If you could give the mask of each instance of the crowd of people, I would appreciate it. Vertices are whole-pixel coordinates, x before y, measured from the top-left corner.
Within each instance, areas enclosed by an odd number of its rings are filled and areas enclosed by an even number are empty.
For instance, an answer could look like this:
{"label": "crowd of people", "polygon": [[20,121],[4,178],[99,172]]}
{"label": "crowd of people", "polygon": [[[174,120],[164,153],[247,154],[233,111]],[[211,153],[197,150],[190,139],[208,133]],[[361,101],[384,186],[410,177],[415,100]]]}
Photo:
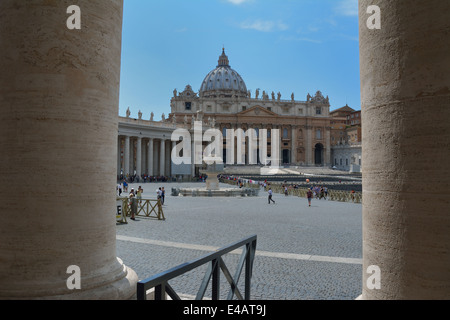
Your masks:
{"label": "crowd of people", "polygon": [[140,176],[136,174],[132,175],[126,174],[128,175],[124,175],[122,174],[117,177],[119,182],[120,181],[125,181],[131,183],[137,183],[142,182],[140,183],[161,182],[165,182],[176,181],[176,177],[162,176],[150,176],[146,174],[143,174]]}

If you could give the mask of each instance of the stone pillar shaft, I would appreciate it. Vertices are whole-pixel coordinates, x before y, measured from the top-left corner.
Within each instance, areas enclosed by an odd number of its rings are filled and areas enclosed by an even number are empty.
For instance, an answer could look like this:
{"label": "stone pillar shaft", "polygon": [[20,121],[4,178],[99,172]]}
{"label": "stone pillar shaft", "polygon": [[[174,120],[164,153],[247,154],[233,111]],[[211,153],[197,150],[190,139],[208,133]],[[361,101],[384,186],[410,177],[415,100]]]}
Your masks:
{"label": "stone pillar shaft", "polygon": [[165,141],[163,138],[160,142],[160,176],[164,176],[165,174]]}
{"label": "stone pillar shaft", "polygon": [[[123,0],[104,1],[76,0],[82,12],[81,30],[69,30],[65,24],[69,16],[66,12],[72,1],[46,1],[30,0],[19,3],[14,0],[1,0],[0,5],[0,44],[0,152],[2,156],[0,163],[0,199],[1,203],[0,246],[0,299],[126,299],[135,294],[137,276],[116,257],[116,197],[117,137]],[[67,288],[68,266],[77,265],[81,270],[80,290]]]}
{"label": "stone pillar shaft", "polygon": [[128,175],[126,174],[130,174],[130,137],[128,136],[125,137],[124,156],[124,171],[123,173],[125,178]]}
{"label": "stone pillar shaft", "polygon": [[153,176],[154,175],[153,164],[153,153],[154,143],[154,139],[150,138],[149,141],[148,145],[147,164],[148,174],[149,176]]}
{"label": "stone pillar shaft", "polygon": [[[381,29],[368,29],[367,24],[367,8],[375,3],[370,0],[360,0],[360,53],[361,67],[363,159],[363,299],[450,299],[450,168],[449,164],[450,154],[450,18],[450,1],[430,0],[381,0],[375,1],[381,11]],[[369,289],[366,282],[370,275],[366,270],[373,265],[379,266],[381,273],[381,289]]]}

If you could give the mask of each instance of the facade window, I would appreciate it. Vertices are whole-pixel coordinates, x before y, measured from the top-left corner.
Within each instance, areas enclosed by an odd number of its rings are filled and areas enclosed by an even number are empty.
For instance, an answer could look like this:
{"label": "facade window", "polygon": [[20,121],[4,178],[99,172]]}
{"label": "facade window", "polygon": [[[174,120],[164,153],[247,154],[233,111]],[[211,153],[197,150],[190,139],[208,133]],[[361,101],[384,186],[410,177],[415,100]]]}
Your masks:
{"label": "facade window", "polygon": [[283,130],[283,137],[284,139],[288,139],[288,130],[289,129],[285,128]]}
{"label": "facade window", "polygon": [[272,108],[270,107],[267,108],[268,111],[272,111]]}
{"label": "facade window", "polygon": [[348,160],[347,158],[346,160],[346,166],[348,166],[349,165]]}
{"label": "facade window", "polygon": [[322,139],[321,131],[319,128],[316,132],[316,139]]}
{"label": "facade window", "polygon": [[321,115],[322,114],[322,110],[321,107],[316,107],[316,115]]}
{"label": "facade window", "polygon": [[246,111],[247,109],[247,107],[246,106],[242,106],[242,111]]}
{"label": "facade window", "polygon": [[303,113],[303,109],[301,108],[297,109],[299,110],[299,114],[302,115]]}
{"label": "facade window", "polygon": [[341,167],[343,163],[343,162],[341,157],[340,162]]}
{"label": "facade window", "polygon": [[185,110],[190,111],[192,108],[192,103],[190,102],[185,102]]}

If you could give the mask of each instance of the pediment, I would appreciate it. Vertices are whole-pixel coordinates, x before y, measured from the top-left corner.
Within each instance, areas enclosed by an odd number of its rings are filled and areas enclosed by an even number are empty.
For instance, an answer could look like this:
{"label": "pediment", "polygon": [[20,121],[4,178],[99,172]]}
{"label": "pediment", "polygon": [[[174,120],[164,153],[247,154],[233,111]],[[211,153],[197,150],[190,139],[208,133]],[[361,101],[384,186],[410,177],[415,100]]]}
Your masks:
{"label": "pediment", "polygon": [[277,114],[271,111],[270,111],[263,107],[259,106],[255,106],[249,109],[238,113],[237,115],[242,116],[262,117],[273,116],[277,116]]}

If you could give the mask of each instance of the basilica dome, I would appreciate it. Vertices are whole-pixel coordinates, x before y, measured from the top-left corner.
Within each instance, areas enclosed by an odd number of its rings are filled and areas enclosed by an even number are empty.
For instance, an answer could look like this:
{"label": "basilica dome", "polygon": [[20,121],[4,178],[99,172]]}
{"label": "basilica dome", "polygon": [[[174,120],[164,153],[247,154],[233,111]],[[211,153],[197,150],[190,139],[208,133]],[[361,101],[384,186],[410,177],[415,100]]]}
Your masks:
{"label": "basilica dome", "polygon": [[206,76],[202,83],[199,94],[202,97],[230,97],[234,96],[243,97],[247,97],[248,94],[246,85],[241,76],[234,70],[230,67],[228,58],[223,48],[222,55],[219,57],[218,66]]}

